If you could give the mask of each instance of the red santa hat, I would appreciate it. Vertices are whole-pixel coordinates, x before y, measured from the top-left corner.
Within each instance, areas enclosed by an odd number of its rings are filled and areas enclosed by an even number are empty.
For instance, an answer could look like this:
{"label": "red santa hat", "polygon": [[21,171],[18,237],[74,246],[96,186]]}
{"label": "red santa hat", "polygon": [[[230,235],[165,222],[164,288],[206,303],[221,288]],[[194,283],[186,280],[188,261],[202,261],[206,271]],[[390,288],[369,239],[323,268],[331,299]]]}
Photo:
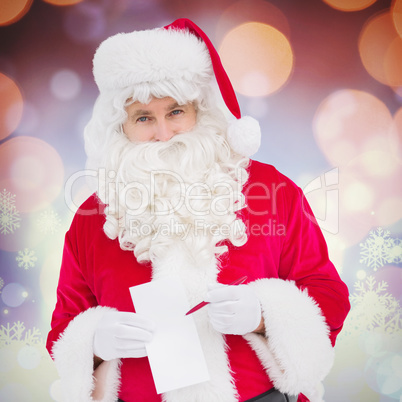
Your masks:
{"label": "red santa hat", "polygon": [[93,70],[95,81],[101,93],[112,92],[135,86],[139,88],[146,86],[151,87],[160,86],[164,88],[164,96],[170,96],[178,100],[178,94],[185,94],[182,98],[190,100],[196,88],[211,84],[211,77],[214,76],[225,104],[234,117],[229,123],[227,134],[228,141],[235,152],[248,157],[255,153],[259,148],[261,135],[259,123],[254,119],[248,116],[242,117],[236,96],[231,83],[222,64],[218,53],[207,36],[198,26],[188,19],[177,20],[163,28],[117,34],[103,41],[95,53],[93,64]]}

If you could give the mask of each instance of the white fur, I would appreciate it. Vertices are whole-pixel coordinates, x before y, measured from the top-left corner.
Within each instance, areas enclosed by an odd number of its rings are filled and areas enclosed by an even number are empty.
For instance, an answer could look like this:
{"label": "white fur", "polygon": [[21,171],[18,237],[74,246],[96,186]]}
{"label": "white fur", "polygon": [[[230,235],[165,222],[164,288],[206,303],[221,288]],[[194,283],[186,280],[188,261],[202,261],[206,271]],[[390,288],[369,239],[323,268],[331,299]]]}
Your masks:
{"label": "white fur", "polygon": [[[93,339],[95,328],[105,312],[113,309],[106,307],[102,307],[98,306],[87,310],[75,317],[69,324],[65,330],[54,344],[53,351],[53,358],[61,380],[63,400],[67,402],[88,402],[93,400],[91,395],[95,388],[95,384],[93,376]],[[117,359],[108,362],[108,370],[106,378],[105,392],[101,402],[115,402],[118,396],[118,391],[120,375],[120,361]]]}
{"label": "white fur", "polygon": [[[86,137],[94,130],[95,136],[92,140],[92,144],[86,141],[86,149],[89,154],[93,153],[93,146],[97,140],[99,147],[106,151],[104,137],[106,127],[108,132],[108,137],[112,136],[113,132],[124,117],[123,107],[128,99],[148,104],[152,96],[160,98],[165,97],[171,97],[181,104],[197,100],[201,106],[205,102],[209,92],[217,93],[210,88],[216,85],[209,52],[204,42],[186,30],[166,29],[158,29],[120,33],[110,37],[100,44],[93,59],[93,72],[95,81],[100,91],[100,96],[94,111],[94,115],[86,130]],[[240,155],[249,157],[259,149],[261,134],[258,122],[250,117],[246,116],[232,123],[228,131],[228,140],[234,151]],[[218,103],[223,106],[221,92],[215,101],[215,105],[209,105],[210,109],[216,107]],[[97,111],[103,109],[102,113]]]}
{"label": "white fur", "polygon": [[266,337],[255,334],[249,334],[245,337],[260,359],[268,375],[278,390],[293,395],[302,393],[315,402],[320,400],[316,391],[317,387],[329,372],[334,360],[334,352],[329,337],[329,329],[320,309],[314,300],[305,291],[301,291],[293,282],[274,278],[259,280],[250,284],[254,288],[261,303],[266,330]]}
{"label": "white fur", "polygon": [[[321,311],[313,299],[304,291],[299,290],[293,282],[276,279],[263,279],[250,283],[261,302],[266,329],[266,337],[256,334],[249,334],[244,336],[259,358],[268,375],[277,389],[284,393],[295,394],[303,393],[313,402],[322,402],[322,392],[318,392],[321,382],[328,373],[333,363],[334,353],[328,336],[329,331]],[[93,376],[93,333],[104,312],[111,309],[106,307],[96,307],[83,312],[71,322],[55,344],[53,350],[53,356],[61,379],[64,401],[78,402],[92,401],[91,395],[95,386]],[[206,310],[202,308],[194,317],[210,374],[211,381],[168,392],[163,395],[163,402],[187,402],[193,400],[199,402],[234,402],[239,399],[232,379],[227,355],[225,337],[210,326]],[[179,242],[169,248],[164,258],[159,258],[153,261],[153,280],[175,276],[180,277],[186,289],[189,304],[193,305],[202,300],[207,291],[207,283],[216,282],[218,271],[215,255],[209,252],[193,255],[184,242]],[[108,369],[103,402],[115,401],[120,383],[119,360],[112,360]]]}
{"label": "white fur", "polygon": [[241,118],[230,122],[227,133],[227,138],[233,150],[240,155],[245,155],[243,156],[249,157],[257,152],[260,146],[261,140],[261,131],[260,126],[257,120],[249,116],[244,116]]}
{"label": "white fur", "polygon": [[194,35],[185,30],[165,29],[160,28],[126,33],[121,33],[108,38],[100,45],[95,54],[93,62],[93,71],[96,82],[101,92],[109,90],[121,89],[140,84],[150,84],[163,81],[174,82],[184,81],[196,85],[205,85],[212,77],[212,67],[210,57],[205,43]]}

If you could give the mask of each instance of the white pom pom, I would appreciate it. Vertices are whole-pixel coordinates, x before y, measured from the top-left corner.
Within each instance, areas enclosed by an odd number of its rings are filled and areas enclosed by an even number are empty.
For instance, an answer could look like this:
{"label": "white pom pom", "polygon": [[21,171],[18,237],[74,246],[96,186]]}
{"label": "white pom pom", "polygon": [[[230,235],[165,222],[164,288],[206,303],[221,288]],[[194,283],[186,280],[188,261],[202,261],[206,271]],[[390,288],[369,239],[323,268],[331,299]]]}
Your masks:
{"label": "white pom pom", "polygon": [[230,122],[228,129],[227,135],[228,141],[233,150],[237,153],[244,156],[249,157],[257,152],[260,146],[261,140],[261,131],[260,126],[257,120],[249,116],[245,116]]}

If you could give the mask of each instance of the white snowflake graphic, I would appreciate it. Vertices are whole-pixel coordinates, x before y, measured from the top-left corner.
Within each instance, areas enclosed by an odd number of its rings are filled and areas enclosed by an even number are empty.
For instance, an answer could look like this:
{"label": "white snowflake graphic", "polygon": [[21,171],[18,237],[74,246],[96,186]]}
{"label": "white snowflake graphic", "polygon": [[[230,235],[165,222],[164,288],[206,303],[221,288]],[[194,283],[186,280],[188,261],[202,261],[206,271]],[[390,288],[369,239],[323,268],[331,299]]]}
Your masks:
{"label": "white snowflake graphic", "polygon": [[392,239],[392,244],[389,251],[389,256],[392,261],[392,263],[398,264],[402,263],[402,240],[398,238],[394,239]]}
{"label": "white snowflake graphic", "polygon": [[37,258],[34,251],[27,248],[23,250],[19,251],[16,260],[18,264],[18,267],[22,267],[26,270],[27,270],[34,267],[37,260]]}
{"label": "white snowflake graphic", "polygon": [[374,277],[370,276],[363,282],[359,281],[354,285],[356,292],[349,297],[352,305],[352,309],[345,322],[345,327],[342,333],[344,336],[361,333],[363,331],[371,331],[376,330],[384,333],[391,334],[402,331],[402,310],[397,299],[391,294],[387,293],[388,284],[384,281],[377,283]]}
{"label": "white snowflake graphic", "polygon": [[19,321],[11,325],[8,322],[5,326],[1,324],[0,331],[0,348],[11,345],[14,343],[22,343],[28,346],[33,346],[42,343],[42,339],[40,337],[40,331],[35,327],[29,330],[25,331],[25,324]]}
{"label": "white snowflake graphic", "polygon": [[376,271],[380,267],[384,266],[385,264],[393,262],[393,240],[395,239],[390,238],[390,231],[385,231],[380,227],[374,231],[370,231],[368,239],[364,243],[360,243],[361,251],[360,256],[361,254],[360,262],[366,265],[367,267],[372,268]]}
{"label": "white snowflake graphic", "polygon": [[39,229],[40,232],[46,234],[53,234],[57,232],[61,224],[61,221],[57,213],[53,210],[48,210],[50,211],[45,211],[41,213],[37,221],[37,225]]}
{"label": "white snowflake graphic", "polygon": [[20,227],[20,223],[21,219],[15,205],[15,198],[16,196],[12,194],[5,189],[0,193],[0,233],[6,235],[10,233],[14,233],[15,230]]}
{"label": "white snowflake graphic", "polygon": [[[16,383],[16,378],[20,383],[24,383],[24,391],[30,391],[32,398],[19,397],[13,397],[15,392],[9,393],[7,390],[5,400],[49,400],[49,386],[53,380],[50,379],[57,377],[45,347],[41,333],[38,328],[31,328],[27,329],[22,321],[15,322],[3,323],[0,327],[0,353],[2,357],[0,362],[1,376],[0,382],[3,386],[10,383]],[[23,381],[26,377],[30,381]],[[5,399],[0,397],[1,401]]]}
{"label": "white snowflake graphic", "polygon": [[0,208],[5,210],[13,208],[15,205],[15,198],[16,196],[12,194],[5,189],[3,189],[3,190],[0,194]]}

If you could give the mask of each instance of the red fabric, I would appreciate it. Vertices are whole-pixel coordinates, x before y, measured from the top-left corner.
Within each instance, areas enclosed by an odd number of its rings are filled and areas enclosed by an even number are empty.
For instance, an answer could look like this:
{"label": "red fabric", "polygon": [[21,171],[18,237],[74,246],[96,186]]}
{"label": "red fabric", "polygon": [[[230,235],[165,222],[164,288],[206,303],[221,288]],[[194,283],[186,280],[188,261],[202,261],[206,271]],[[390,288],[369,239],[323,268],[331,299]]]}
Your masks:
{"label": "red fabric", "polygon": [[209,51],[214,72],[217,82],[226,105],[230,111],[237,119],[241,118],[240,108],[233,88],[229,78],[223,66],[218,53],[208,37],[195,23],[190,20],[185,18],[181,18],[176,20],[172,23],[164,27],[166,29],[186,29],[193,34],[204,41]]}
{"label": "red fabric", "polygon": [[[222,283],[228,283],[245,274],[250,282],[260,278],[277,278],[294,280],[298,287],[307,288],[309,295],[317,301],[331,330],[331,340],[333,344],[349,310],[348,291],[328,257],[326,244],[317,224],[310,219],[312,213],[299,188],[271,166],[252,161],[250,168],[250,178],[245,190],[248,208],[242,214],[249,230],[249,240],[244,246],[237,248],[230,246],[229,252],[221,258],[221,268],[218,280]],[[122,311],[134,311],[128,287],[151,281],[151,266],[138,264],[131,251],[121,251],[118,241],[112,241],[105,236],[102,228],[104,220],[102,208],[92,195],[77,213],[67,234],[57,294],[57,303],[52,319],[52,329],[48,335],[47,346],[50,353],[53,344],[71,320],[82,311],[97,305],[113,307]],[[230,362],[234,380],[240,396],[241,402],[264,392],[272,386],[255,354],[242,337],[233,335],[226,337]],[[156,394],[147,358],[137,359],[123,359],[121,371],[121,390],[119,396],[124,401],[160,401],[161,397]],[[301,395],[299,401],[306,401]]]}

